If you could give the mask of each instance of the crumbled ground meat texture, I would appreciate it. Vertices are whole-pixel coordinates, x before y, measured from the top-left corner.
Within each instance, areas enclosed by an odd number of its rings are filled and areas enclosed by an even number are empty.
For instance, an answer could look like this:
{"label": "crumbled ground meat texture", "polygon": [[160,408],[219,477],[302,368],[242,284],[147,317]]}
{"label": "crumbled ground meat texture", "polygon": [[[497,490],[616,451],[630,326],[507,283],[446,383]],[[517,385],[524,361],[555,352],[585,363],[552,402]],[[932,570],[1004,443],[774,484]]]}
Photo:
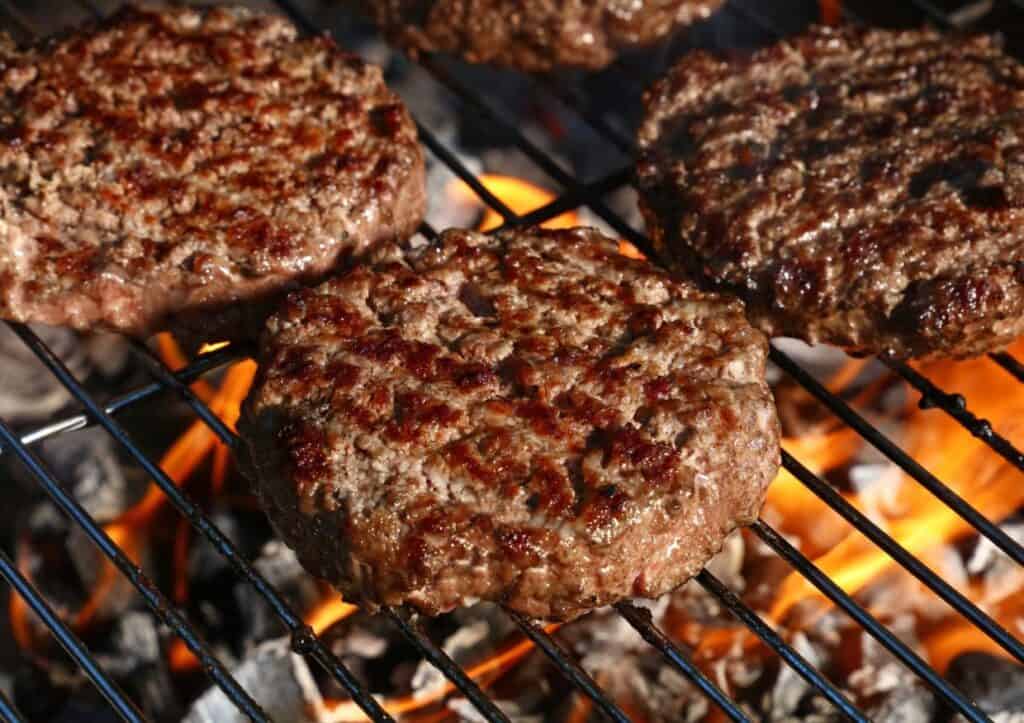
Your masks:
{"label": "crumbled ground meat texture", "polygon": [[497,64],[529,71],[547,71],[560,65],[597,69],[612,63],[622,49],[651,44],[677,30],[707,17],[722,4],[722,0],[643,0],[628,2],[615,0],[473,0],[348,0],[376,21],[394,42],[412,51],[455,53],[472,62]]}
{"label": "crumbled ground meat texture", "polygon": [[743,58],[724,58],[701,52],[687,56],[646,96],[647,116],[640,132],[642,207],[653,239],[663,257],[713,288],[738,294],[747,302],[750,318],[767,333],[838,345],[855,352],[902,357],[967,357],[1002,347],[1024,331],[1024,69],[990,38],[943,35],[932,30],[890,31],[856,27],[818,28]]}
{"label": "crumbled ground meat texture", "polygon": [[654,597],[676,587],[698,572],[736,527],[754,520],[779,463],[778,422],[764,375],[767,341],[745,321],[740,305],[674,280],[651,264],[618,255],[616,243],[592,229],[550,231],[533,229],[490,235],[455,230],[419,250],[381,249],[372,262],[314,288],[293,293],[270,320],[261,344],[259,377],[244,407],[241,431],[247,442],[247,465],[272,523],[311,571],[335,584],[347,599],[366,606],[410,604],[431,615],[479,600],[497,601],[536,618],[565,619],[630,596]]}
{"label": "crumbled ground meat texture", "polygon": [[382,81],[380,70],[341,50],[325,37],[301,39],[286,19],[239,10],[178,8],[159,11],[125,9],[103,24],[28,48],[0,44],[0,318],[112,330],[143,336],[168,327],[194,332],[206,339],[236,338],[262,326],[269,301],[285,289],[317,279],[374,243],[410,234],[420,221],[424,204],[423,158],[410,115]]}

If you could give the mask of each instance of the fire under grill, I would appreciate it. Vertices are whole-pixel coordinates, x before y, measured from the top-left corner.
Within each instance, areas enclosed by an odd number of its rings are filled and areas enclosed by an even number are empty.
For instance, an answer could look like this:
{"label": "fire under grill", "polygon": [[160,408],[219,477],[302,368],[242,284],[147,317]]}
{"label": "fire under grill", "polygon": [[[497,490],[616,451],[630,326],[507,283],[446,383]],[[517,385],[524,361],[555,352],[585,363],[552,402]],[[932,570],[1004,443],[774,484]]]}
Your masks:
{"label": "fire under grill", "polygon": [[[141,468],[196,536],[204,538],[233,574],[267,604],[298,655],[314,662],[373,721],[395,719],[346,663],[319,635],[264,571],[258,569],[211,514],[203,509],[138,441],[136,431],[125,419],[133,410],[157,416],[169,396],[184,400],[200,423],[229,449],[240,443],[229,422],[192,383],[244,359],[251,350],[235,347],[211,349],[176,371],[143,344],[133,344],[130,350],[152,381],[104,403],[36,332],[21,324],[7,326],[80,406],[81,412],[53,419],[25,433],[15,433],[9,420],[0,420],[2,454],[17,461],[39,488],[137,592],[155,617],[178,638],[208,679],[244,717],[258,722],[272,719],[186,616],[179,602],[149,579],[117,536],[88,512],[36,451],[37,445],[87,427],[102,430],[129,461]],[[473,75],[454,72],[455,63],[427,56],[418,63],[475,122],[477,133],[513,147],[532,167],[532,173],[562,190],[530,211],[514,210],[448,140],[449,135],[420,113],[420,135],[435,165],[454,175],[505,226],[545,223],[581,208],[643,253],[651,246],[612,197],[631,186],[632,117],[616,118],[595,96],[593,80],[570,74],[520,80],[564,107],[572,118],[567,132],[585,132],[596,139],[589,150],[623,160],[620,168],[588,178],[572,170],[499,109]],[[986,515],[895,440],[892,432],[809,370],[806,361],[776,344],[770,356],[782,380],[824,408],[839,425],[875,451],[881,463],[892,465],[1017,566],[1024,565],[1024,548],[999,520]],[[796,450],[783,452],[783,465],[795,484],[824,504],[957,614],[960,621],[1016,662],[1024,663],[1024,642],[924,560],[911,545],[878,522]],[[803,553],[773,524],[761,519],[752,528],[752,535],[886,651],[953,713],[973,722],[992,718],[865,605],[844,591],[843,583]],[[804,648],[780,634],[773,622],[737,595],[722,577],[706,569],[695,579],[698,586],[830,706],[831,715],[858,721],[871,719],[844,688],[818,669]],[[946,29],[1024,29],[1024,1],[963,2],[893,1],[884,8],[864,1],[863,16],[855,5],[824,2],[812,12],[856,22],[890,19],[903,24],[931,23]],[[45,597],[9,554],[0,551],[0,575],[60,644],[120,718],[134,722],[148,719]],[[621,602],[613,611],[649,645],[645,655],[659,657],[708,700],[708,719],[751,720],[751,715],[675,636],[660,628],[648,608]],[[1024,472],[1024,451],[977,414],[971,399],[948,390],[947,379],[936,381],[918,367],[882,360],[883,372],[917,391],[920,409],[931,409],[970,434],[1017,474]],[[476,712],[461,714],[495,723],[511,720],[474,676],[424,630],[423,622],[408,610],[390,609],[381,615],[422,659],[431,663]],[[613,721],[632,721],[632,714],[592,676],[553,630],[508,611],[505,615],[562,675],[568,690],[587,700],[591,710]],[[788,4],[734,0],[725,7],[730,29],[723,40],[713,28],[696,31],[703,44],[745,45],[770,40],[793,30]],[[645,56],[618,62],[599,79],[622,99],[621,113],[637,113],[640,94],[658,65]],[[321,22],[344,11],[291,0],[280,0],[275,6],[308,33],[324,32]],[[39,26],[37,15],[4,1],[0,15],[9,32],[21,41],[58,29]],[[987,359],[993,374],[1007,374],[1024,385],[1024,364],[1007,352]],[[114,8],[92,0],[81,0],[65,9],[69,16],[103,15]],[[0,687],[0,719],[26,721]],[[433,238],[437,229],[425,223],[420,233]],[[569,626],[587,626],[586,618]]]}

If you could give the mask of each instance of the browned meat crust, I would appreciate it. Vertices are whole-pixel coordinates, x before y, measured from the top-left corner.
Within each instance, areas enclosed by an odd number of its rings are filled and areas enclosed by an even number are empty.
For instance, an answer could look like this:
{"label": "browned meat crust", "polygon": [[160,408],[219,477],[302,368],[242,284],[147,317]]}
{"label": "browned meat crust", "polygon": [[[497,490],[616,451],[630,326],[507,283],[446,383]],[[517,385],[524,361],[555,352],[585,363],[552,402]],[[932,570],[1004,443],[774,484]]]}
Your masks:
{"label": "browned meat crust", "polygon": [[140,335],[175,325],[201,332],[204,338],[242,336],[248,327],[260,328],[267,299],[301,281],[318,280],[324,273],[376,241],[412,233],[424,207],[423,160],[412,121],[401,103],[384,85],[379,70],[342,51],[326,38],[297,39],[296,29],[282,18],[228,9],[159,11],[125,10],[104,25],[30,48],[0,47],[0,314],[8,319],[120,331]]}
{"label": "browned meat crust", "polygon": [[558,231],[528,230],[491,236],[452,230],[405,261],[396,250],[319,287],[294,293],[270,321],[261,346],[261,373],[244,409],[242,428],[262,501],[272,522],[310,570],[337,585],[348,599],[367,605],[410,603],[431,614],[480,599],[499,601],[536,618],[565,619],[628,596],[658,596],[695,575],[733,529],[754,519],[778,464],[778,423],[765,379],[766,339],[746,323],[739,305],[673,280],[650,264],[619,256],[616,244],[590,228]]}
{"label": "browned meat crust", "polygon": [[472,62],[491,63],[532,71],[544,71],[560,65],[596,69],[609,65],[623,48],[652,44],[674,30],[707,17],[722,4],[722,0],[643,0],[631,2],[615,0],[407,0],[348,0],[377,22],[397,44],[414,51],[439,51],[457,54]]}
{"label": "browned meat crust", "polygon": [[839,345],[857,352],[909,357],[971,356],[1005,345],[1024,330],[1024,70],[989,38],[945,36],[929,30],[897,32],[856,28],[818,28],[737,61],[696,53],[685,58],[647,94],[647,118],[640,132],[642,207],[657,248],[668,259],[717,288],[739,294],[747,303],[751,319],[768,333]]}

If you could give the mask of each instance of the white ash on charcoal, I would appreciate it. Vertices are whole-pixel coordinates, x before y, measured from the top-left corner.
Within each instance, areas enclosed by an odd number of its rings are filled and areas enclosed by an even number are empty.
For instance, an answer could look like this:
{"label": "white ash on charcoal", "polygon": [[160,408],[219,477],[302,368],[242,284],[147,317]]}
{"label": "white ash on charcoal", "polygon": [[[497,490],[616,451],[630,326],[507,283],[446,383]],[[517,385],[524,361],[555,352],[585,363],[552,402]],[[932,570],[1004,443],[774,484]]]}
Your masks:
{"label": "white ash on charcoal", "polygon": [[109,637],[111,651],[97,652],[97,659],[103,669],[117,680],[125,691],[148,716],[167,720],[179,718],[183,712],[180,700],[162,652],[162,639],[167,637],[167,632],[162,633],[154,617],[147,611],[131,611],[118,618]]}
{"label": "white ash on charcoal", "polygon": [[[310,610],[321,598],[320,587],[314,578],[302,568],[293,550],[275,539],[266,542],[253,562],[255,569],[297,610]],[[279,635],[282,629],[280,620],[258,592],[250,584],[239,582],[236,577],[232,586],[247,638],[252,642],[260,642]]]}
{"label": "white ash on charcoal", "polygon": [[[232,675],[275,723],[318,723],[327,718],[323,698],[305,660],[291,651],[289,639],[279,639],[262,644],[240,664],[231,670]],[[243,723],[248,719],[219,688],[211,687],[194,702],[182,723]]]}
{"label": "white ash on charcoal", "polygon": [[[966,563],[966,572],[970,579],[981,584],[985,600],[1001,600],[1020,591],[1024,583],[1024,572],[1021,567],[986,537],[978,537],[973,550],[968,550],[968,557]],[[1024,521],[1003,523],[1000,528],[1017,543],[1024,544]]]}
{"label": "white ash on charcoal", "polygon": [[[449,700],[446,704],[447,708],[457,715],[459,721],[466,723],[487,723],[487,719],[466,698],[456,697]],[[545,723],[544,715],[537,714],[530,714],[523,712],[517,702],[495,699],[495,703],[498,707],[509,719],[511,723]]]}
{"label": "white ash on charcoal", "polygon": [[[0,387],[0,418],[11,424],[39,423],[50,418],[71,401],[70,395],[57,379],[49,372],[38,358],[6,324],[0,324],[0,377],[5,381]],[[126,366],[128,355],[128,345],[122,338],[112,335],[83,335],[64,328],[35,325],[30,327],[40,338],[68,367],[79,380],[110,380],[119,376]]]}
{"label": "white ash on charcoal", "polygon": [[[361,611],[357,611],[325,630],[320,637],[364,686],[373,693],[385,696],[404,696],[419,690],[412,682],[422,658],[405,638],[397,627],[384,617],[371,615]],[[346,699],[348,695],[335,680],[317,672],[317,679],[325,695],[332,699]]]}
{"label": "white ash on charcoal", "polygon": [[[856,700],[871,714],[871,718],[886,723],[928,723],[934,719],[937,711],[937,704],[933,694],[918,678],[876,640],[865,632],[860,632],[860,666],[848,676],[848,682]],[[904,614],[884,621],[888,629],[904,644],[919,655],[927,657],[917,636],[915,617],[910,614]]]}

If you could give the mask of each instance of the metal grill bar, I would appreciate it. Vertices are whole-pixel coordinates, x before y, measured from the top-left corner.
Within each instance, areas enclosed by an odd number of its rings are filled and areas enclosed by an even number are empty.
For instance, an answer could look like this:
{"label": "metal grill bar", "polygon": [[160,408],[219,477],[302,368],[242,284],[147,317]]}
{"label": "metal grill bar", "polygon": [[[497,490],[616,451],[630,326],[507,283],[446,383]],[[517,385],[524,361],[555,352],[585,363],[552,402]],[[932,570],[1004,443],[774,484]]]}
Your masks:
{"label": "metal grill bar", "polygon": [[415,621],[414,617],[406,610],[396,610],[392,608],[385,608],[383,613],[396,624],[407,639],[417,650],[420,654],[457,686],[489,723],[511,723],[509,719],[466,673],[440,648],[430,640]]}
{"label": "metal grill bar", "polygon": [[1003,352],[990,354],[991,359],[1019,381],[1024,383],[1024,365],[1010,354]]}
{"label": "metal grill bar", "polygon": [[[190,382],[235,360],[240,356],[245,356],[233,347],[200,356],[186,367],[173,376],[183,382]],[[92,426],[96,423],[85,414],[74,414],[38,428],[21,437],[21,442],[26,445],[32,445],[65,432],[75,431]],[[160,384],[149,384],[118,397],[103,408],[107,413],[113,415],[135,404],[155,397],[165,390]],[[0,455],[5,451],[0,447]]]}
{"label": "metal grill bar", "polygon": [[771,360],[845,423],[957,514],[1019,564],[1024,564],[1024,548],[1004,531],[933,475],[866,420],[844,401],[830,392],[807,372],[801,368],[786,354],[773,346],[770,351]]}
{"label": "metal grill bar", "polygon": [[[352,698],[372,719],[386,721],[391,719],[348,670],[322,643],[268,581],[242,557],[235,546],[201,509],[196,506],[159,467],[136,446],[122,427],[87,392],[56,355],[27,327],[21,324],[7,323],[10,327],[84,408],[89,416],[102,426],[143,468],[164,493],[170,501],[231,565],[238,574],[254,587],[285,625],[293,637],[293,647],[302,654],[310,656],[320,664],[342,685]],[[32,454],[12,437],[13,442],[6,440],[18,453]],[[228,697],[244,711],[245,699],[232,693]],[[186,623],[175,633],[192,636],[196,634]],[[83,510],[79,525],[95,524]],[[111,541],[112,553],[124,555]],[[31,470],[38,477],[46,472],[41,468]],[[149,589],[159,596],[158,591],[149,584]]]}
{"label": "metal grill bar", "polygon": [[1024,662],[1024,646],[1006,630],[930,569],[847,501],[829,485],[815,475],[783,449],[782,455],[784,467],[858,530],[957,611],[1019,661]]}
{"label": "metal grill bar", "polygon": [[627,602],[616,603],[615,608],[646,642],[656,649],[678,670],[697,686],[706,697],[717,705],[733,721],[746,722],[750,720],[736,704],[727,695],[684,655],[677,645],[652,623],[650,611]]}
{"label": "metal grill bar", "polygon": [[618,706],[607,697],[593,679],[573,658],[572,654],[563,647],[549,634],[521,615],[513,611],[506,611],[519,627],[549,659],[559,670],[561,674],[595,703],[608,719],[620,723],[628,723],[629,719]]}
{"label": "metal grill bar", "polygon": [[13,704],[1,690],[0,693],[0,719],[7,723],[28,723]]}
{"label": "metal grill bar", "polygon": [[[0,575],[26,602],[36,615],[42,620],[58,642],[75,661],[91,681],[100,693],[124,721],[141,722],[147,720],[142,713],[109,677],[102,670],[89,651],[75,634],[70,630],[31,584],[21,573],[6,554],[0,551]],[[9,434],[9,430],[0,422],[0,433]],[[5,702],[6,707],[14,708]]]}
{"label": "metal grill bar", "polygon": [[949,684],[932,668],[861,606],[855,602],[825,574],[770,526],[760,520],[752,526],[752,530],[779,555],[785,559],[828,598],[857,622],[874,638],[967,719],[973,721],[988,721],[988,717],[971,701]]}
{"label": "metal grill bar", "polygon": [[976,416],[968,409],[966,400],[962,395],[948,393],[940,389],[933,383],[910,366],[902,362],[885,361],[887,365],[903,378],[922,395],[919,406],[923,409],[939,408],[956,421],[975,437],[983,442],[1018,469],[1024,472],[1024,454],[1003,436],[995,431],[989,421]]}
{"label": "metal grill bar", "polygon": [[855,707],[853,703],[800,654],[789,645],[734,593],[705,568],[695,578],[702,587],[714,596],[742,622],[785,661],[792,669],[826,698],[846,717],[859,723],[868,723],[868,719]]}
{"label": "metal grill bar", "polygon": [[[588,205],[618,232],[649,254],[650,245],[647,239],[632,229],[615,214],[609,211],[600,200],[603,194],[626,183],[629,177],[627,171],[612,175],[595,183],[583,184],[569,174],[507,122],[472,90],[464,87],[431,59],[423,65],[460,98],[481,112],[486,121],[507,137],[543,170],[563,186],[564,192],[556,199],[541,209],[519,217],[492,195],[466,167],[425,128],[420,128],[424,143],[438,159],[469,185],[485,204],[497,211],[510,226],[541,222],[579,205]],[[160,383],[150,385],[117,400],[102,410],[64,369],[67,379],[59,374],[60,363],[38,339],[22,336],[26,342],[85,406],[90,414],[71,417],[27,435],[25,444],[71,429],[76,429],[95,421],[103,425],[148,471],[155,466],[134,447],[123,430],[107,415],[136,402],[153,396],[163,389],[170,389],[184,395],[200,417],[225,441],[234,446],[237,439],[187,388],[186,382],[199,374],[190,375],[188,371],[199,365],[203,360],[174,376],[160,363],[147,363]],[[810,562],[775,533],[764,525],[757,525],[755,531],[824,594],[850,614],[872,634],[898,657],[971,720],[988,720],[939,677],[937,673],[918,658],[915,662],[911,651],[901,652],[906,649],[891,633],[879,624]],[[840,495],[786,454],[785,462],[788,469],[844,517],[954,607],[1019,659],[1021,645],[986,615],[951,589],[940,592],[921,576],[935,578],[932,582],[944,583],[912,556],[865,518],[857,519],[859,513],[845,502]],[[817,689],[854,720],[864,720],[863,716],[835,688],[788,646],[752,611],[718,581],[705,572],[698,578],[702,585],[745,622]],[[701,688],[732,720],[747,720],[742,712],[695,667],[679,651],[638,609],[623,603],[616,608],[637,631]],[[505,720],[500,711],[458,667],[397,611],[388,611],[405,634],[416,638],[411,640],[425,657],[439,667],[452,682],[456,684],[489,720]],[[1007,538],[1000,543],[999,537],[1006,535],[942,483],[925,473],[921,479],[911,473],[920,482],[1001,547],[1014,559],[1020,563],[1021,546]],[[240,574],[253,582],[244,569],[249,564],[241,560],[230,546],[222,548],[217,544],[218,532],[199,512],[185,499],[171,482],[171,490],[164,489],[174,503],[207,538],[225,555]],[[534,640],[576,686],[595,699],[600,704],[603,696],[586,674],[573,661],[549,636],[544,636]],[[545,80],[550,92],[574,109],[593,127],[612,143],[625,150],[631,147],[631,142],[594,114],[585,104],[574,103],[573,99],[582,97],[572,89],[563,89],[561,85]],[[892,443],[850,409],[850,419],[835,410],[845,404],[822,389],[822,400],[842,419],[856,429],[850,420],[859,418],[863,431],[857,430],[870,442],[903,467],[897,456],[902,453],[911,470],[916,463],[897,448],[882,448]],[[314,657],[337,677],[348,673],[343,668],[331,670],[332,662],[340,666],[340,661],[318,659],[319,650],[324,650],[321,642],[299,623],[298,629],[292,629],[296,649]],[[290,0],[280,0],[278,4],[289,13],[296,22],[308,31],[316,32],[317,28],[309,22]],[[1022,366],[1008,355],[993,355],[994,360],[1011,373],[1022,379]],[[290,628],[287,617],[289,613],[293,622],[299,621],[294,612],[286,609],[282,611],[274,609]],[[942,13],[929,4],[910,0],[914,5],[929,13]],[[435,230],[425,223],[421,231],[429,238],[436,236]],[[928,395],[942,400],[942,392],[933,386]],[[964,416],[966,422],[981,425],[983,421]],[[373,715],[376,720],[390,720],[377,706],[381,716]],[[17,453],[19,441],[11,436],[12,447]],[[980,425],[978,437],[984,438],[988,435]],[[943,16],[935,21],[948,25],[948,20]],[[371,697],[364,708],[376,706]],[[1006,452],[1021,455],[1010,445]],[[358,704],[363,705],[353,691],[348,689]],[[748,15],[755,14],[750,9],[739,6]],[[948,395],[948,400],[956,407],[955,397]],[[365,692],[354,683],[360,693],[369,698]],[[254,582],[258,590],[267,598],[262,589]],[[532,625],[526,623],[536,633],[540,633]],[[153,478],[160,484],[159,474]],[[274,590],[270,588],[269,592],[274,598]],[[475,701],[472,691],[479,695]],[[923,383],[932,384],[922,377]],[[807,388],[801,379],[796,379]]]}
{"label": "metal grill bar", "polygon": [[212,652],[209,646],[188,622],[183,613],[174,607],[138,566],[134,563],[84,509],[73,496],[66,491],[39,458],[21,442],[4,422],[0,420],[0,442],[13,452],[22,464],[43,487],[45,492],[66,515],[78,524],[100,550],[132,584],[155,615],[177,635],[197,658],[210,679],[254,721],[269,720],[260,708],[241,687]]}

